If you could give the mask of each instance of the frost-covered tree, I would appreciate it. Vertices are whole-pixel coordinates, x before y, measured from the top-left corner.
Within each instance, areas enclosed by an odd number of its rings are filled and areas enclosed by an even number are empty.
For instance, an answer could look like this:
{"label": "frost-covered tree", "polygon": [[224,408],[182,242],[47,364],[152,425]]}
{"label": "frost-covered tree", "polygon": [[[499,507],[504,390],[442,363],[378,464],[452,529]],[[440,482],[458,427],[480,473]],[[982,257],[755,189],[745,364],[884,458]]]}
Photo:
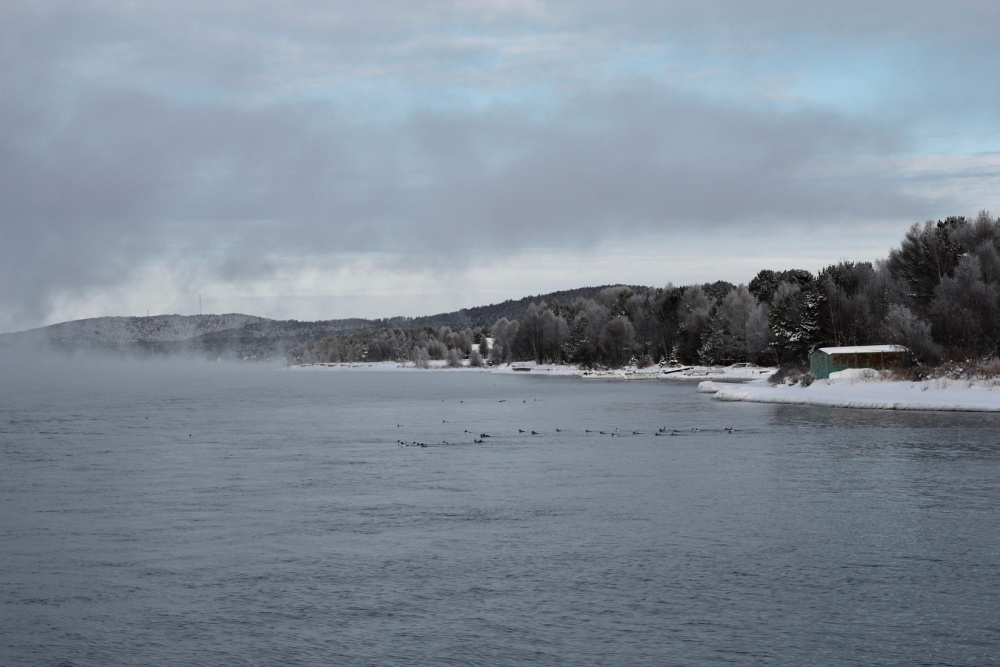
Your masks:
{"label": "frost-covered tree", "polygon": [[595,347],[591,344],[587,331],[589,327],[589,322],[584,314],[580,313],[576,317],[564,340],[562,354],[568,362],[591,368],[595,362]]}
{"label": "frost-covered tree", "polygon": [[678,332],[676,349],[680,360],[686,363],[692,363],[698,361],[698,352],[702,344],[702,337],[708,326],[710,318],[711,302],[701,287],[696,285],[689,288],[685,291],[678,306],[678,315],[680,322]]}
{"label": "frost-covered tree", "polygon": [[874,281],[875,270],[872,264],[867,262],[850,262],[844,261],[834,265],[828,266],[817,277],[818,288],[823,296],[818,314],[819,338],[842,346],[868,343],[877,328],[877,322],[873,327],[871,305],[863,289]]}
{"label": "frost-covered tree", "polygon": [[421,346],[413,348],[411,355],[411,358],[415,366],[419,368],[429,368],[429,363],[430,357],[426,348]]}
{"label": "frost-covered tree", "polygon": [[619,367],[624,365],[627,360],[634,337],[634,328],[626,317],[622,316],[609,320],[603,328],[599,337],[598,345],[604,359],[610,367]]}
{"label": "frost-covered tree", "polygon": [[820,297],[814,286],[803,288],[796,282],[782,282],[774,294],[769,313],[769,320],[773,340],[772,345],[780,362],[796,359],[804,359],[818,331],[817,316]]}
{"label": "frost-covered tree", "polygon": [[720,280],[713,283],[707,283],[703,285],[702,289],[711,301],[715,303],[720,302],[731,292],[737,287],[729,282]]}
{"label": "frost-covered tree", "polygon": [[518,333],[519,325],[517,320],[509,320],[504,317],[496,322],[491,329],[491,336],[493,340],[493,346],[490,352],[490,358],[491,362],[496,364],[508,362],[512,360],[514,342]]}
{"label": "frost-covered tree", "polygon": [[988,356],[996,354],[1000,332],[1000,284],[985,282],[982,278],[982,269],[979,258],[974,255],[967,255],[960,260],[952,277],[944,277],[936,288],[929,309],[929,315],[934,338],[962,356]]}
{"label": "frost-covered tree", "polygon": [[629,299],[627,305],[629,319],[632,323],[635,330],[635,347],[637,355],[646,356],[653,355],[658,345],[659,336],[656,312],[656,290],[643,290],[638,293],[634,293]]}
{"label": "frost-covered tree", "polygon": [[715,355],[718,361],[726,359],[742,360],[746,359],[747,351],[747,321],[757,305],[757,301],[746,286],[741,284],[727,293],[717,305],[716,313],[713,319],[714,327],[719,331],[719,352]]}
{"label": "frost-covered tree", "polygon": [[746,324],[746,350],[747,360],[756,363],[771,344],[772,338],[769,320],[769,307],[767,303],[758,303],[748,317]]}
{"label": "frost-covered tree", "polygon": [[926,312],[934,295],[935,289],[942,279],[951,275],[965,251],[963,239],[968,233],[968,223],[964,217],[950,217],[943,221],[934,222],[928,219],[922,226],[915,223],[906,234],[899,248],[891,251],[888,260],[888,267],[893,277],[902,279],[908,287],[908,296],[919,311]]}
{"label": "frost-covered tree", "polygon": [[936,361],[940,357],[941,347],[933,341],[929,323],[916,316],[907,306],[900,304],[895,304],[890,307],[883,329],[886,342],[906,347],[920,360],[926,362]]}
{"label": "frost-covered tree", "polygon": [[561,358],[561,346],[567,334],[568,327],[564,318],[558,315],[543,302],[540,306],[530,305],[522,319],[519,333],[525,347],[536,362],[557,361]]}
{"label": "frost-covered tree", "polygon": [[714,365],[723,361],[726,356],[724,334],[721,325],[717,319],[713,319],[706,329],[701,339],[701,345],[697,353],[699,363],[707,365]]}
{"label": "frost-covered tree", "polygon": [[683,316],[681,305],[686,288],[669,285],[659,291],[655,298],[654,307],[659,355],[666,359],[672,358],[678,346],[678,338]]}

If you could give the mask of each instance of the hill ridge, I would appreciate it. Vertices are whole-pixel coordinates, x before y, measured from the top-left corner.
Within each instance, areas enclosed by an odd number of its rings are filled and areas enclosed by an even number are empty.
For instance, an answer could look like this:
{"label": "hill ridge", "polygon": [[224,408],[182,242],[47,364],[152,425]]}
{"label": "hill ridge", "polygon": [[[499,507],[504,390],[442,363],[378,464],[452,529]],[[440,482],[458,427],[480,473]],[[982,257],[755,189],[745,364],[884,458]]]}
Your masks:
{"label": "hill ridge", "polygon": [[148,355],[194,354],[212,357],[250,360],[281,358],[290,349],[305,342],[338,335],[389,328],[404,329],[447,326],[456,329],[489,327],[499,318],[518,319],[531,303],[543,301],[567,304],[578,298],[590,298],[611,285],[562,290],[426,316],[373,319],[351,318],[312,321],[280,320],[238,313],[189,315],[165,314],[146,316],[106,316],[68,321],[22,331],[0,334],[0,348],[31,347],[68,352],[102,352],[126,354],[133,353]]}

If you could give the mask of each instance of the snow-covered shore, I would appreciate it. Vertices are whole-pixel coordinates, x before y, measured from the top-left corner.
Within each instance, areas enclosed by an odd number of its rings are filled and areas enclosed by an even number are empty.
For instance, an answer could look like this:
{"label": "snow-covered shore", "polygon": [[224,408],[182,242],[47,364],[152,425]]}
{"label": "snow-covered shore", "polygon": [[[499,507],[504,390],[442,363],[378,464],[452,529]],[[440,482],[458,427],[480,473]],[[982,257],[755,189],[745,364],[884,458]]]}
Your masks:
{"label": "snow-covered shore", "polygon": [[764,380],[738,385],[707,381],[699,384],[697,391],[714,394],[715,400],[790,404],[872,409],[938,411],[1000,412],[1000,381],[960,381],[941,379],[916,382],[885,381],[872,372],[846,371],[832,374],[830,380],[817,380],[807,387],[800,385],[786,385],[770,386]]}
{"label": "snow-covered shore", "polygon": [[449,367],[444,360],[431,360],[426,369],[411,362],[382,362],[320,363],[288,366],[288,370],[334,371],[417,371],[478,372],[512,374],[530,373],[536,375],[573,376],[591,379],[696,381],[711,380],[722,382],[743,382],[769,376],[776,369],[753,366],[731,367],[717,367],[695,366],[661,368],[656,365],[643,368],[632,366],[610,370],[590,370],[571,365],[557,364],[537,364],[533,362],[518,362],[493,366],[472,367],[466,364],[461,367]]}
{"label": "snow-covered shore", "polygon": [[287,366],[286,370],[301,371],[325,371],[348,372],[374,371],[383,372],[476,372],[510,374],[534,371],[539,374],[575,376],[582,374],[578,367],[554,364],[537,364],[530,362],[476,367],[466,364],[460,367],[450,367],[445,360],[430,360],[426,368],[410,362],[387,361],[383,362],[353,362],[304,364]]}
{"label": "snow-covered shore", "polygon": [[658,365],[640,369],[634,367],[605,371],[584,370],[575,366],[527,362],[479,367],[464,366],[460,368],[448,367],[445,361],[430,361],[428,369],[410,363],[389,362],[327,363],[289,366],[287,370],[302,371],[368,372],[471,372],[576,377],[588,379],[629,380],[699,381],[697,391],[712,394],[716,400],[873,409],[986,412],[1000,412],[1000,381],[968,381],[941,379],[913,382],[885,381],[870,371],[846,371],[832,374],[830,380],[817,380],[807,387],[800,384],[771,386],[766,379],[776,369],[752,366],[746,367],[690,367],[661,369]]}

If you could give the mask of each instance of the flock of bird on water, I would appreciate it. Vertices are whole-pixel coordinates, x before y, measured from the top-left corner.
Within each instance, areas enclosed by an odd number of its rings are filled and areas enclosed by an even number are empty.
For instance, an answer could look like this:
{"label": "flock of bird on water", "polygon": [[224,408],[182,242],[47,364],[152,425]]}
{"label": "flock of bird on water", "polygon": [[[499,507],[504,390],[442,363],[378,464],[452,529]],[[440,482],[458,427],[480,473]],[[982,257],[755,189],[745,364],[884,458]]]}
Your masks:
{"label": "flock of bird on water", "polygon": [[[615,428],[610,431],[585,429],[583,433],[614,437],[627,436],[639,436],[645,434],[637,430],[633,430],[630,434]],[[701,432],[700,428],[692,428],[686,431],[662,427],[652,434],[658,436],[678,436]],[[420,447],[437,446],[417,441],[407,442],[397,439],[396,443],[401,447]],[[486,433],[480,433],[479,437],[474,437],[473,442],[477,444],[483,444],[487,438],[494,437]],[[533,436],[542,435],[537,431],[518,428],[518,435],[528,434]],[[729,434],[737,433],[734,427],[725,427],[724,430]],[[444,440],[441,444],[446,445],[460,444]],[[556,428],[554,432],[561,433],[563,429]],[[473,432],[466,429],[465,434],[472,434]],[[402,428],[402,424],[397,424],[397,428]],[[507,399],[500,399],[501,404]],[[442,423],[447,423],[447,420],[442,420]]]}

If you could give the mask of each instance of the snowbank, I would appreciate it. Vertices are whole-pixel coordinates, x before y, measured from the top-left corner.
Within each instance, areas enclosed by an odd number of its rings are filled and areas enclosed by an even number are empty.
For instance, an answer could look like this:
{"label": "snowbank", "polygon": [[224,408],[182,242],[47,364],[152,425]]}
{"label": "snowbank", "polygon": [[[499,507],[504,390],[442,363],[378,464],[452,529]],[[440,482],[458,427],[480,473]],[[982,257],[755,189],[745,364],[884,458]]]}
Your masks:
{"label": "snowbank", "polygon": [[773,387],[762,381],[736,385],[707,381],[699,384],[698,392],[713,393],[716,400],[792,404],[874,409],[989,412],[1000,412],[1000,384],[989,381],[954,381],[945,379],[916,382],[881,381],[876,370],[851,370],[831,374],[830,380],[817,380],[808,387],[783,385]]}

